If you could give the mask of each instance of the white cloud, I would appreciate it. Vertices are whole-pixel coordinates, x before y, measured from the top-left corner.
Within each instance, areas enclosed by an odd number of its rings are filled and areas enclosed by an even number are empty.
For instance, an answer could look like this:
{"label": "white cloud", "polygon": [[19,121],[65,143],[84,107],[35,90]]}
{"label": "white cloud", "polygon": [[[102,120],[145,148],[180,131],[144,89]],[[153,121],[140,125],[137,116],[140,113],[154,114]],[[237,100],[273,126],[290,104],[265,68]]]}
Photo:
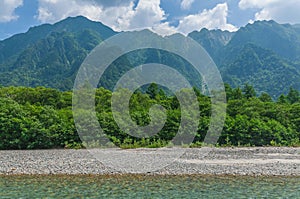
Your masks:
{"label": "white cloud", "polygon": [[239,6],[241,9],[256,8],[263,8],[267,6],[269,6],[273,4],[275,4],[282,1],[283,0],[240,0],[239,5]]}
{"label": "white cloud", "polygon": [[113,7],[127,5],[131,2],[133,1],[131,0],[84,0],[87,1],[94,2],[104,7]]}
{"label": "white cloud", "polygon": [[[234,32],[237,28],[227,22],[228,7],[226,3],[216,5],[216,7],[210,10],[203,10],[201,13],[184,17],[180,19],[178,27],[171,26],[169,22],[166,20],[167,16],[165,12],[160,5],[161,0],[139,0],[136,6],[133,0],[124,0],[122,4],[118,5],[113,3],[109,3],[109,1],[83,0],[39,0],[39,6],[37,19],[43,22],[48,22],[52,23],[63,19],[69,16],[76,16],[81,15],[93,20],[102,22],[117,31],[129,31],[134,30],[149,29],[161,35],[169,35],[178,32],[185,34],[195,30],[199,30],[203,28],[229,30]],[[106,2],[103,6],[101,3]]]}
{"label": "white cloud", "polygon": [[134,30],[136,29],[151,28],[160,24],[162,20],[166,19],[165,18],[165,14],[164,10],[160,7],[160,0],[140,0],[136,8],[130,12],[128,12],[124,17],[122,21],[122,18],[119,22],[120,27],[123,26],[123,22],[125,22],[124,24],[128,26],[122,28],[126,29]]}
{"label": "white cloud", "polygon": [[[128,4],[121,5],[119,6],[101,7],[101,10],[98,14],[96,18],[96,20],[100,21],[105,24],[117,31],[121,31],[122,30],[130,25],[130,21],[127,20],[127,17],[130,16],[133,11],[134,4],[132,3],[134,2],[128,2]],[[119,26],[122,24],[124,27]]]}
{"label": "white cloud", "polygon": [[169,22],[166,22],[159,24],[153,27],[152,30],[158,34],[163,35],[163,36],[170,35],[174,34],[178,32],[176,28],[172,26],[170,26]]}
{"label": "white cloud", "polygon": [[234,25],[227,23],[228,7],[227,3],[222,3],[224,4],[219,4],[211,10],[203,10],[201,13],[193,15],[189,15],[180,20],[178,28],[179,31],[185,34],[187,34],[193,31],[194,30],[199,30],[203,28],[212,29],[219,29],[232,31],[236,31],[237,29]]}
{"label": "white cloud", "polygon": [[259,12],[255,13],[255,20],[271,20],[272,18],[272,17],[268,9],[263,9]]}
{"label": "white cloud", "polygon": [[37,19],[44,23],[47,22],[56,22],[67,17],[71,16],[75,16],[82,15],[87,17],[90,19],[95,20],[99,17],[97,17],[101,11],[101,7],[95,4],[96,3],[89,2],[87,3],[82,1],[76,0],[39,0],[39,5]]}
{"label": "white cloud", "polygon": [[191,9],[190,8],[192,4],[193,4],[195,0],[182,0],[181,3],[181,8],[185,10]]}
{"label": "white cloud", "polygon": [[240,9],[259,9],[259,10],[255,15],[255,20],[268,20],[272,19],[277,21],[281,23],[300,23],[300,11],[299,13],[300,5],[300,1],[298,0],[267,0],[263,1],[259,0],[240,0],[239,5]]}
{"label": "white cloud", "polygon": [[132,2],[130,10],[126,10],[123,15],[119,15],[117,22],[115,25],[115,29],[129,31],[134,30],[149,29],[161,35],[169,35],[175,33],[176,29],[174,27],[170,26],[169,22],[164,22],[166,19],[166,15],[164,10],[160,6],[160,0],[139,0],[138,4],[137,4],[136,8],[133,8],[134,4]]}
{"label": "white cloud", "polygon": [[37,19],[43,22],[56,22],[69,16],[76,16],[81,15],[96,21],[100,21],[118,31],[138,30],[143,29],[150,29],[164,35],[174,33],[174,28],[170,26],[168,22],[162,22],[166,19],[164,10],[160,6],[160,0],[140,0],[136,6],[132,0],[123,1],[120,5],[107,2],[102,6],[101,1],[85,0],[39,0],[39,6]]}
{"label": "white cloud", "polygon": [[15,9],[23,5],[23,0],[0,0],[0,22],[7,22],[18,19],[18,16],[14,13]]}

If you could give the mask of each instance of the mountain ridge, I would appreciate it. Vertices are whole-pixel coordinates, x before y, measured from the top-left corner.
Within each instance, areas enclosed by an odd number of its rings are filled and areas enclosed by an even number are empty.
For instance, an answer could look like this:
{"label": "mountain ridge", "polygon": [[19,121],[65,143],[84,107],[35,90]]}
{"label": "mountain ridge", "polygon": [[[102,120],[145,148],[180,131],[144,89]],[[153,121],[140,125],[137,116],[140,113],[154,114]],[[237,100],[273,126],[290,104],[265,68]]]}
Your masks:
{"label": "mountain ridge", "polygon": [[[283,93],[286,94],[290,86],[300,91],[300,25],[279,24],[274,21],[259,21],[241,28],[236,32],[203,29],[199,31],[193,31],[188,36],[192,38],[204,47],[216,63],[221,72],[223,79],[235,87],[240,87],[247,83],[252,84],[259,93],[267,91],[275,98]],[[15,86],[27,86],[31,87],[42,86],[56,88],[62,90],[69,90],[72,88],[74,79],[77,71],[84,59],[90,51],[102,41],[118,33],[99,22],[93,22],[82,16],[70,17],[54,24],[45,24],[31,28],[25,33],[18,34],[4,40],[0,41],[0,84],[4,86],[14,85]],[[190,72],[190,78],[194,78],[191,71],[179,60],[181,68],[188,74]],[[121,68],[115,67],[113,73],[118,73]],[[145,53],[140,53],[139,56],[145,56]],[[107,78],[108,82],[113,82]],[[162,61],[157,58],[156,61]]]}
{"label": "mountain ridge", "polygon": [[[79,29],[89,29],[98,30],[97,32],[101,32],[101,36],[103,36],[103,40],[117,33],[117,32],[113,31],[110,27],[106,26],[100,22],[91,21],[86,18],[82,16],[75,17],[69,17],[65,19],[54,24],[44,24],[37,26],[29,28],[27,32],[14,35],[4,40],[0,41],[0,65],[6,58],[11,58],[12,54],[16,54],[23,50],[27,47],[41,39],[45,38],[53,32],[61,32],[65,31],[70,32],[74,32]],[[86,24],[86,26],[79,27],[74,24]],[[19,45],[14,45],[17,41]]]}

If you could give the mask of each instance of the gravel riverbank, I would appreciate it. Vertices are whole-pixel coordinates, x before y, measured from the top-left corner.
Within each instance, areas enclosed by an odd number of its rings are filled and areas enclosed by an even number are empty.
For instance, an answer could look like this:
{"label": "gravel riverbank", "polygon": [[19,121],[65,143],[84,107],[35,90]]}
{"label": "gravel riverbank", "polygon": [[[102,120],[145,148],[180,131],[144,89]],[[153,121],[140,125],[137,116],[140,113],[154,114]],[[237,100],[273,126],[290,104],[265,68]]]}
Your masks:
{"label": "gravel riverbank", "polygon": [[243,175],[277,175],[300,176],[300,148],[255,147],[255,148],[205,148],[182,149],[178,148],[168,148],[163,150],[157,149],[132,149],[128,150],[114,149],[76,150],[47,150],[17,151],[0,151],[0,174],[124,174],[132,173],[163,174],[182,174]]}

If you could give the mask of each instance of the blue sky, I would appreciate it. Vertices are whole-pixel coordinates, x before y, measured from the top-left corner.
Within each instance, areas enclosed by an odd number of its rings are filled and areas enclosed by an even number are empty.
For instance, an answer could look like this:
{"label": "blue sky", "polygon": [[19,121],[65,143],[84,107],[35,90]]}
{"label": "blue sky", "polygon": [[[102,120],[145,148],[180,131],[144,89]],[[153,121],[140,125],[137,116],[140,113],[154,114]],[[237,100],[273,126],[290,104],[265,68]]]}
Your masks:
{"label": "blue sky", "polygon": [[147,28],[162,35],[168,35],[178,32],[186,34],[194,30],[200,30],[203,28],[236,31],[238,28],[256,20],[268,20],[272,19],[280,23],[300,23],[300,0],[196,0],[0,0],[0,40],[7,38],[12,35],[17,33],[26,32],[30,27],[45,23],[54,23],[63,19],[69,16],[75,16],[82,15],[94,21],[100,21],[118,31],[138,30]]}

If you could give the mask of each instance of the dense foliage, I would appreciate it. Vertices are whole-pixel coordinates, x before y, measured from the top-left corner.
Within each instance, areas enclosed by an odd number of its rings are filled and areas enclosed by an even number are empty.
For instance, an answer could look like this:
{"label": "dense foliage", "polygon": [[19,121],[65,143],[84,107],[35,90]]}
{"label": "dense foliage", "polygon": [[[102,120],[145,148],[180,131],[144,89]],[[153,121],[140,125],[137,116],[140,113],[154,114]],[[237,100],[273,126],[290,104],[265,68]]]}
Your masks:
{"label": "dense foliage", "polygon": [[[74,124],[72,112],[72,93],[41,87],[34,88],[18,87],[1,87],[0,92],[0,149],[24,149],[76,147],[81,147],[82,145]],[[268,145],[289,146],[300,146],[300,97],[299,92],[291,87],[288,95],[282,95],[274,102],[268,94],[263,92],[258,98],[252,86],[246,85],[242,88],[233,89],[226,84],[227,100],[228,100],[226,122],[222,133],[217,145],[226,146],[264,146]],[[112,92],[102,88],[97,89],[95,98],[97,115],[101,126],[109,139],[122,148],[141,147],[157,147],[166,145],[177,133],[181,116],[180,104],[175,96],[166,95],[158,86],[151,84],[146,93],[137,90],[131,98],[130,109],[131,119],[141,126],[147,125],[150,121],[149,108],[154,104],[161,104],[166,110],[167,118],[164,128],[157,134],[149,138],[134,138],[120,130],[113,118],[110,105]],[[196,88],[200,111],[200,122],[193,146],[201,146],[209,125],[211,111],[210,98],[200,94]],[[127,91],[121,90],[113,94],[121,98]],[[179,94],[183,95],[191,90],[182,90]]]}

